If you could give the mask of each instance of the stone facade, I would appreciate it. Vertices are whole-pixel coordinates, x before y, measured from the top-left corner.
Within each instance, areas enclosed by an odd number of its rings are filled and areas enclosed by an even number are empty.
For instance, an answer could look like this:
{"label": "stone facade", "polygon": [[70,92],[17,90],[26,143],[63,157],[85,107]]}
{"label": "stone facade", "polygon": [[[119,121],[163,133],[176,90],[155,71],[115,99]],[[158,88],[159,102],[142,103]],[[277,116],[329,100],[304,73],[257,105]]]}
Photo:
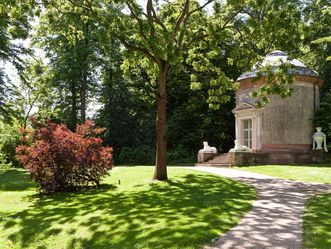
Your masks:
{"label": "stone facade", "polygon": [[[253,92],[266,83],[263,78],[259,81],[254,81],[254,71],[245,73],[239,77],[238,82],[240,86],[236,94],[236,107],[233,111],[236,118],[236,138],[242,144],[250,147],[253,152],[300,152],[305,153],[311,150],[312,142],[312,135],[314,131],[313,122],[313,117],[315,109],[319,107],[319,87],[324,83],[313,70],[306,68],[302,69],[304,65],[300,62],[296,60],[294,66],[299,65],[294,81],[292,86],[294,90],[292,96],[284,99],[277,95],[270,96],[270,103],[263,108],[258,109],[255,105],[255,99],[251,97]],[[268,61],[277,62],[277,56],[283,59],[288,57],[282,51],[275,51],[267,56]],[[301,73],[307,75],[299,75]]]}

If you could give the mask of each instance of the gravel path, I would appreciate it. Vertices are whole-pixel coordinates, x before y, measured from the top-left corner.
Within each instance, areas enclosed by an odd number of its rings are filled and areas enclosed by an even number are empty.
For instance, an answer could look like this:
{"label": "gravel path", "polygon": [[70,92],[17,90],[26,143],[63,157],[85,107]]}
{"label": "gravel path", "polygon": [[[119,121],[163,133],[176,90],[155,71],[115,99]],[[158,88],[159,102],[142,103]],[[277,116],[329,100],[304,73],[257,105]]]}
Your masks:
{"label": "gravel path", "polygon": [[239,224],[220,237],[213,243],[204,247],[204,249],[223,249],[234,248],[238,249],[253,248],[258,249],[262,248],[283,249],[297,249],[301,248],[303,228],[302,223],[302,219],[305,203],[307,199],[311,195],[318,192],[331,192],[331,185],[306,183],[295,181],[285,180],[277,178],[249,172],[234,169],[222,168],[200,167],[194,167],[193,169],[209,172],[214,174],[231,178],[238,181],[246,183],[255,187],[257,192],[257,199],[253,204],[252,210],[241,220]]}

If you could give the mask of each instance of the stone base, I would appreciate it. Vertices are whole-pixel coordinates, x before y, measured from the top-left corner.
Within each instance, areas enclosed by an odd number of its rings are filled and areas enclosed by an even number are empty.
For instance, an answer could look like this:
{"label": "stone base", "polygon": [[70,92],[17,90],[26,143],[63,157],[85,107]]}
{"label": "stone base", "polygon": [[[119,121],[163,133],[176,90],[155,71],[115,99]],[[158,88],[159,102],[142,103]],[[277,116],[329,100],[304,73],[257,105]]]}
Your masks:
{"label": "stone base", "polygon": [[229,164],[232,165],[248,165],[265,164],[267,161],[267,155],[266,153],[262,153],[244,152],[229,152]]}
{"label": "stone base", "polygon": [[312,150],[310,154],[311,155],[311,159],[312,163],[321,163],[325,162],[330,161],[331,157],[330,158],[330,154],[329,154],[323,150]]}
{"label": "stone base", "polygon": [[331,157],[329,154],[321,150],[315,150],[308,153],[298,153],[276,152],[267,152],[263,153],[259,152],[254,153],[244,152],[229,152],[229,165],[250,165],[273,164],[303,164],[318,163],[322,163],[328,161]]}
{"label": "stone base", "polygon": [[218,165],[220,166],[225,165],[229,166],[233,165],[252,165],[275,164],[303,164],[318,163],[331,162],[331,153],[327,153],[323,150],[312,150],[306,153],[292,152],[284,152],[280,151],[276,152],[232,152],[220,154],[216,153],[198,153],[198,164],[205,163],[205,165]]}
{"label": "stone base", "polygon": [[200,163],[205,162],[214,158],[217,154],[218,153],[198,153],[197,158],[198,163]]}

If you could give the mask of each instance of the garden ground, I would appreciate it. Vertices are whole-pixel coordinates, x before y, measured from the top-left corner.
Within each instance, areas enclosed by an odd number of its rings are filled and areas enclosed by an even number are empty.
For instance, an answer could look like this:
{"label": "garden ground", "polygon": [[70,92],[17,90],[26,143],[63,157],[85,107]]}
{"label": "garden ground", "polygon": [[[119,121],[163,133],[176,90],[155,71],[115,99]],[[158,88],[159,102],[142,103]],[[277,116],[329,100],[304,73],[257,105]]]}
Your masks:
{"label": "garden ground", "polygon": [[111,176],[106,178],[100,190],[91,189],[86,192],[66,193],[58,193],[45,196],[36,194],[36,186],[30,181],[27,172],[23,170],[0,170],[0,242],[1,248],[95,248],[110,248],[115,249],[132,248],[197,248],[224,233],[237,224],[240,220],[251,208],[251,204],[255,198],[255,189],[244,184],[202,172],[198,172],[187,169],[169,168],[170,181],[164,182],[152,182],[151,177],[153,173],[154,167],[119,167],[111,171]]}
{"label": "garden ground", "polygon": [[[151,182],[154,167],[119,167],[111,171],[111,176],[106,178],[101,189],[91,189],[85,192],[51,194],[46,196],[37,194],[36,187],[25,170],[0,170],[0,248],[118,248],[198,248],[231,229],[224,237],[229,239],[238,226],[234,227],[238,222],[247,222],[249,215],[253,210],[240,220],[251,208],[251,204],[255,197],[255,190],[248,186],[229,179],[187,169],[183,169],[169,167],[170,182]],[[331,248],[331,194],[319,194],[309,199],[306,205],[303,227],[304,229],[303,248]],[[243,167],[239,169],[289,179],[310,182],[331,183],[331,165],[301,166],[285,166],[271,165],[269,166]],[[262,217],[253,216],[253,222],[258,221]],[[285,185],[283,194],[287,194],[288,190]],[[269,194],[268,201],[273,199]],[[284,180],[284,184],[291,183]],[[273,212],[267,211],[265,215]],[[250,184],[255,184],[251,179]],[[259,230],[255,229],[252,233]]]}
{"label": "garden ground", "polygon": [[[331,194],[319,194],[307,200],[304,216],[304,221],[303,226],[304,230],[303,241],[303,248],[331,248]],[[270,165],[260,166],[240,167],[240,169],[281,178],[306,182],[326,183],[331,184],[331,164],[317,164],[315,165],[296,166],[282,165]]]}

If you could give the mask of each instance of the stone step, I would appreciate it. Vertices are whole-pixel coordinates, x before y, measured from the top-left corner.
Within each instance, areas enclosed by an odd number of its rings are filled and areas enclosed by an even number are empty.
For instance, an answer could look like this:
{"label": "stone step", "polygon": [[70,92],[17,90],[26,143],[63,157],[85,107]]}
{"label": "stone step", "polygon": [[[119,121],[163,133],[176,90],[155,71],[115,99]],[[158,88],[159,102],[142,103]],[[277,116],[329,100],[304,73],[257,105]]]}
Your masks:
{"label": "stone step", "polygon": [[231,167],[231,166],[230,164],[220,163],[211,163],[205,162],[207,163],[195,163],[195,166],[200,166],[215,167]]}
{"label": "stone step", "polygon": [[203,166],[220,167],[230,167],[231,165],[229,163],[229,154],[227,153],[221,153],[223,154],[218,154],[213,157],[212,159],[208,160],[205,162],[200,163],[196,163],[195,166]]}
{"label": "stone step", "polygon": [[228,164],[229,160],[229,154],[227,153],[222,153],[224,154],[219,154],[210,160],[207,161],[207,163],[218,164]]}

